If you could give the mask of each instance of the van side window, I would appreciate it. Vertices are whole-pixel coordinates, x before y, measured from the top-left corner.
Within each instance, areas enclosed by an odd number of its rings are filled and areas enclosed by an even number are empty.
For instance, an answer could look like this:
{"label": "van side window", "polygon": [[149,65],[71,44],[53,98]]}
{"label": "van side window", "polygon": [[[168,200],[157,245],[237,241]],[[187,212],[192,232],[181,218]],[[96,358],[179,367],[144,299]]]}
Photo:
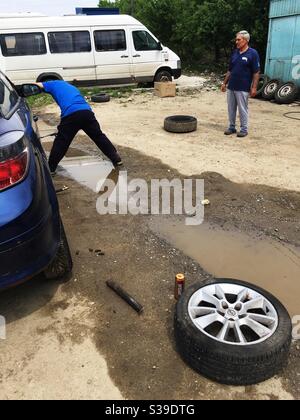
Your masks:
{"label": "van side window", "polygon": [[99,31],[94,31],[95,46],[96,50],[101,52],[108,51],[122,51],[127,50],[125,31],[123,30],[103,30]]}
{"label": "van side window", "polygon": [[5,118],[9,113],[13,108],[14,108],[18,101],[18,96],[15,90],[9,87],[1,76],[0,77],[0,109],[1,113]]}
{"label": "van side window", "polygon": [[146,31],[133,31],[133,36],[134,46],[136,51],[145,51],[160,50],[159,43]]}
{"label": "van side window", "polygon": [[58,53],[66,53],[91,52],[91,46],[90,33],[87,31],[65,31],[61,32],[48,32],[48,39],[51,53],[57,54]]}
{"label": "van side window", "polygon": [[0,41],[2,52],[5,57],[15,56],[38,55],[46,54],[46,47],[44,35],[43,33],[21,33],[15,34],[0,34]]}

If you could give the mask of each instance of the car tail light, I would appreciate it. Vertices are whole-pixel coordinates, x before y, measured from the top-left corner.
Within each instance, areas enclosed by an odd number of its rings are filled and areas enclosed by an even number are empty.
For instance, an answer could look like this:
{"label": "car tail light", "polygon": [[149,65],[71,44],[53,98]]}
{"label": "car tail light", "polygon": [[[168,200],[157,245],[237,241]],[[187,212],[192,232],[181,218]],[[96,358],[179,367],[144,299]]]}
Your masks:
{"label": "car tail light", "polygon": [[28,151],[27,142],[22,132],[11,132],[0,137],[0,192],[18,183],[23,180],[26,175],[29,161],[29,155]]}

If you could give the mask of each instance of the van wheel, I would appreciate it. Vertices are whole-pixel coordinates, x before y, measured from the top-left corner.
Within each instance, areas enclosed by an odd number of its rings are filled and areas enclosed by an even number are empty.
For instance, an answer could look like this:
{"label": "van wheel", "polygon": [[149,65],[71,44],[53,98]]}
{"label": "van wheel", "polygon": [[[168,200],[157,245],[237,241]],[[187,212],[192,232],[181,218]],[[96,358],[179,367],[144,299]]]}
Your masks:
{"label": "van wheel", "polygon": [[282,104],[289,104],[293,102],[297,99],[299,92],[299,88],[295,83],[290,81],[281,85],[278,90],[275,94],[275,99],[277,103]]}
{"label": "van wheel", "polygon": [[277,79],[271,79],[264,87],[262,93],[262,97],[267,100],[275,99],[274,98],[276,93],[282,83],[281,80]]}
{"label": "van wheel", "polygon": [[105,93],[101,93],[97,94],[91,96],[91,101],[98,103],[102,103],[109,102],[110,100],[110,96]]}
{"label": "van wheel", "polygon": [[192,132],[197,130],[197,120],[195,117],[189,116],[177,115],[175,116],[171,116],[166,118],[164,122],[164,129],[169,132],[178,133],[187,133]]}
{"label": "van wheel", "polygon": [[191,367],[204,376],[220,383],[232,385],[252,385],[266,380],[277,374],[287,363],[292,337],[292,324],[288,313],[282,304],[272,295],[259,287],[242,281],[229,279],[215,279],[204,284],[200,282],[190,286],[181,296],[177,304],[175,318],[175,336],[177,348],[182,357]]}
{"label": "van wheel", "polygon": [[161,70],[163,71],[159,71],[155,76],[154,81],[156,82],[160,82],[166,79],[164,78],[166,78],[170,81],[174,80],[173,79],[172,75],[169,71],[165,70]]}
{"label": "van wheel", "polygon": [[56,255],[53,260],[44,272],[45,277],[50,280],[63,279],[65,276],[67,281],[68,276],[71,272],[73,267],[73,263],[67,239],[62,221],[60,222],[61,228],[61,235],[60,244]]}

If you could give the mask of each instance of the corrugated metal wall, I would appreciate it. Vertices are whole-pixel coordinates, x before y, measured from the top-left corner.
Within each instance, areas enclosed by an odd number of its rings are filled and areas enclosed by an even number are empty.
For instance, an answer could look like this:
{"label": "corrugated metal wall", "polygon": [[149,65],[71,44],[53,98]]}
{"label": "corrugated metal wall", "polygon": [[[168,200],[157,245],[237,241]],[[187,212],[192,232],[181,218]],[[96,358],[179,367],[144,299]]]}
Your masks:
{"label": "corrugated metal wall", "polygon": [[274,18],[284,16],[289,16],[297,14],[300,14],[300,0],[274,0],[271,2],[270,13],[270,18]]}
{"label": "corrugated metal wall", "polygon": [[265,73],[272,78],[278,78],[285,82],[293,80],[300,86],[300,77],[298,69],[300,62],[300,0],[274,0],[271,2],[270,15],[270,22],[269,37]]}

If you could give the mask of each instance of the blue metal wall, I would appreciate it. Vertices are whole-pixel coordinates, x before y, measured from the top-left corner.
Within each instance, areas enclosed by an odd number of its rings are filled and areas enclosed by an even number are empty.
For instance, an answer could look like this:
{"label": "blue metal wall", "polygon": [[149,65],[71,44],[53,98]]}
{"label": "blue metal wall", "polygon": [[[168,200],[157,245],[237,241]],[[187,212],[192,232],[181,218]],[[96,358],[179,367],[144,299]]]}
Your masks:
{"label": "blue metal wall", "polygon": [[272,78],[278,78],[284,81],[296,81],[300,87],[300,0],[271,0],[269,37],[265,73]]}

